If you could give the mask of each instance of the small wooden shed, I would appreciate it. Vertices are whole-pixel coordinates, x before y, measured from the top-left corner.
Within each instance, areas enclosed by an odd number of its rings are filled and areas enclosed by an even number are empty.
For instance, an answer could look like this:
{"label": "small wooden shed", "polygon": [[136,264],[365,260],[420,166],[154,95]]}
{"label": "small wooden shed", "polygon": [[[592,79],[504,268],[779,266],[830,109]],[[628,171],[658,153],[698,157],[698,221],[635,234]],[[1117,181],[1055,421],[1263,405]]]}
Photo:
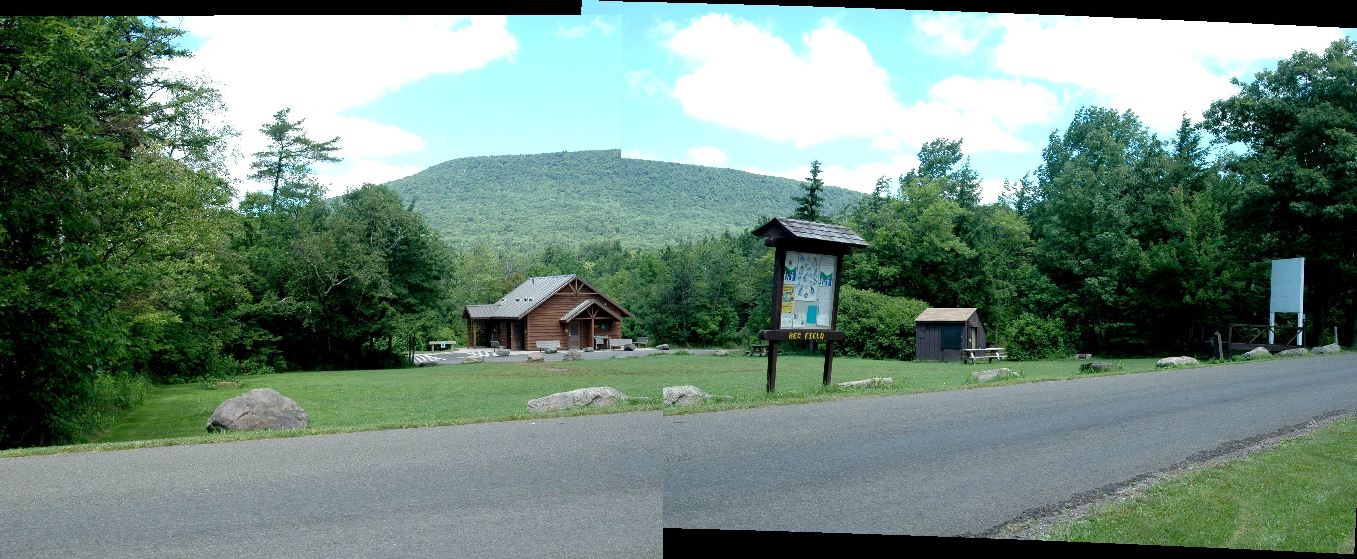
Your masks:
{"label": "small wooden shed", "polygon": [[976,308],[928,308],[916,318],[916,361],[927,361],[960,362],[964,357],[962,349],[983,348],[987,347],[986,333]]}

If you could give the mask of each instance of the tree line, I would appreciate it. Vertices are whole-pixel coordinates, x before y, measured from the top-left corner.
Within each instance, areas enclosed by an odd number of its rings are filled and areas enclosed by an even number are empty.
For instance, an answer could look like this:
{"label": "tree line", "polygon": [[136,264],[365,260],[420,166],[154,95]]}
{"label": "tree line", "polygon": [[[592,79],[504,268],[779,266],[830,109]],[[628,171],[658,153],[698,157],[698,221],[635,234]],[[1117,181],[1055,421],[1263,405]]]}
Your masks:
{"label": "tree line", "polygon": [[[381,185],[365,185],[328,199],[312,165],[332,160],[343,138],[314,141],[286,108],[258,128],[270,147],[253,155],[252,176],[270,188],[240,195],[225,173],[227,141],[241,133],[212,123],[223,102],[210,85],[163,73],[164,62],[190,54],[173,45],[182,32],[152,17],[0,17],[0,236],[0,448],[80,441],[144,394],[147,384],[279,371],[400,366],[405,353],[428,339],[464,339],[463,306],[494,301],[528,276],[577,273],[633,311],[626,332],[681,346],[743,344],[769,324],[772,251],[751,235],[730,233],[653,248],[624,248],[618,239],[510,252],[481,244],[457,250],[427,225],[416,204]],[[1357,209],[1353,162],[1357,149],[1357,48],[1344,39],[1321,54],[1302,52],[1261,74],[1167,140],[1158,139],[1133,113],[1093,107],[1080,110],[1065,131],[1052,134],[1035,172],[1010,185],[998,203],[984,204],[961,139],[940,139],[922,146],[919,166],[900,177],[878,179],[874,194],[826,216],[816,164],[798,214],[851,226],[872,245],[846,259],[841,318],[849,354],[893,360],[913,357],[912,320],[925,306],[979,306],[992,333],[1024,358],[1072,351],[1143,352],[1182,348],[1187,324],[1259,319],[1266,306],[1269,258],[1307,257],[1307,306],[1317,333],[1337,324],[1350,341],[1356,316],[1357,241],[1347,234]]]}

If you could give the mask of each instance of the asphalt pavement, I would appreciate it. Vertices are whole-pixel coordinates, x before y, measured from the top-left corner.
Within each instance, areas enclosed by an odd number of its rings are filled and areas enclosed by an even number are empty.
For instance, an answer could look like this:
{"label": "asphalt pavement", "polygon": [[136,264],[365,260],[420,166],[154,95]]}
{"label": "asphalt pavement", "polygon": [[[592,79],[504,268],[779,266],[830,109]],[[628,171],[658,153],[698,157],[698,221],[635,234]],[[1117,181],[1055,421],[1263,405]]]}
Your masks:
{"label": "asphalt pavement", "polygon": [[1229,443],[1258,437],[1337,412],[1357,410],[1357,353],[1247,364],[672,416],[643,412],[20,458],[0,459],[0,557],[660,557],[663,527],[930,535],[981,534],[1018,517],[1227,448]]}
{"label": "asphalt pavement", "polygon": [[664,523],[665,527],[920,535],[978,535],[1036,509],[1058,505],[1075,495],[1096,491],[1206,455],[1228,443],[1270,433],[1334,412],[1357,410],[1357,354],[1139,374],[664,417]]}
{"label": "asphalt pavement", "polygon": [[647,412],[357,433],[107,452],[0,459],[0,557],[30,558],[261,557],[315,558],[484,557],[657,557],[661,555],[661,488],[660,413]]}

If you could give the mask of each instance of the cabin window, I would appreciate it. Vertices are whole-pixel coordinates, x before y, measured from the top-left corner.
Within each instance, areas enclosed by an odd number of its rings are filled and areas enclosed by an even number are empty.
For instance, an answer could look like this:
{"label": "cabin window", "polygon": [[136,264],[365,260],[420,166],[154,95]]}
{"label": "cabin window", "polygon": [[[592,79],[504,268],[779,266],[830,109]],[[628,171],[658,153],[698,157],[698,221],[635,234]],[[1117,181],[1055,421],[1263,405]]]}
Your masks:
{"label": "cabin window", "polygon": [[598,331],[602,332],[606,332],[610,331],[611,325],[609,321],[601,321],[596,323],[596,327]]}

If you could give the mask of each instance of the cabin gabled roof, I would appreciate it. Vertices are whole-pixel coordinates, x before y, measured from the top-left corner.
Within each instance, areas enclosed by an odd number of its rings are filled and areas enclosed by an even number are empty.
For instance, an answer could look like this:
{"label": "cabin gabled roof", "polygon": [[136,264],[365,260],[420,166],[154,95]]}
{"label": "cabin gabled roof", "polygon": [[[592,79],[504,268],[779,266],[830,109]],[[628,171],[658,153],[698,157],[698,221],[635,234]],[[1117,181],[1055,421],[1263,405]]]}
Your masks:
{"label": "cabin gabled roof", "polygon": [[606,303],[593,299],[587,299],[579,304],[560,318],[560,322],[569,322],[581,314],[590,307],[595,306],[601,309],[606,313],[618,319],[622,318],[621,314]]}
{"label": "cabin gabled roof", "polygon": [[973,315],[977,313],[978,308],[928,308],[921,313],[914,322],[966,322]]}
{"label": "cabin gabled roof", "polygon": [[577,279],[617,309],[615,315],[620,313],[620,317],[631,317],[630,313],[610,298],[574,274],[534,277],[526,280],[495,303],[491,304],[467,305],[464,312],[469,318],[480,319],[521,319],[548,299]]}

